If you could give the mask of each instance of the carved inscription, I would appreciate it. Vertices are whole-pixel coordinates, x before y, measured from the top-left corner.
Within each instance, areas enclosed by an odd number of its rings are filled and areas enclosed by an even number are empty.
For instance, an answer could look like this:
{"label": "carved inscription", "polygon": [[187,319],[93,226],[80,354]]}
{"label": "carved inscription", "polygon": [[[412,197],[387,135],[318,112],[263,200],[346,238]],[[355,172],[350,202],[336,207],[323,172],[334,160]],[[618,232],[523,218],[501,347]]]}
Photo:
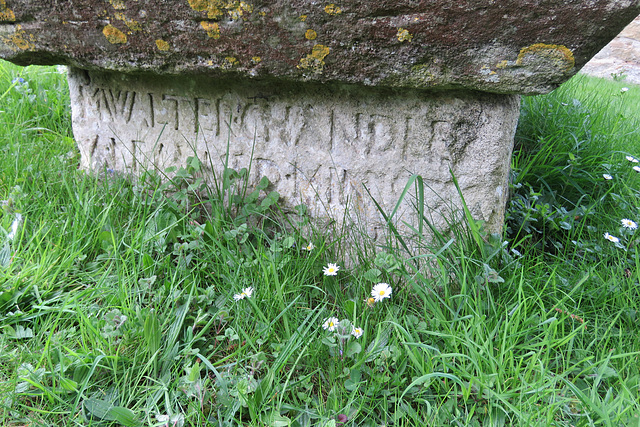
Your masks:
{"label": "carved inscription", "polygon": [[[421,174],[429,187],[438,191],[438,195],[424,202],[430,207],[439,207],[443,200],[454,200],[458,193],[452,185],[450,171],[474,170],[473,188],[488,188],[475,204],[491,215],[502,200],[497,200],[490,180],[504,175],[501,169],[508,170],[508,160],[492,158],[487,148],[479,149],[472,146],[482,132],[492,132],[485,117],[488,108],[478,108],[479,101],[466,99],[455,103],[441,103],[439,98],[409,93],[396,97],[347,91],[331,93],[320,90],[301,93],[238,84],[232,87],[213,86],[196,92],[181,92],[182,84],[148,85],[136,79],[118,78],[119,87],[110,87],[114,80],[92,72],[86,78],[70,79],[74,103],[74,129],[82,154],[82,167],[136,173],[155,168],[163,172],[170,166],[184,167],[189,156],[198,156],[203,165],[203,174],[219,177],[224,166],[250,170],[250,185],[265,175],[273,185],[267,191],[277,190],[289,206],[305,203],[311,215],[340,218],[348,212],[366,217],[377,215],[377,210],[364,186],[381,206],[393,210],[411,174]],[[503,117],[500,107],[489,113],[499,118]],[[397,213],[412,211],[404,208]]]}

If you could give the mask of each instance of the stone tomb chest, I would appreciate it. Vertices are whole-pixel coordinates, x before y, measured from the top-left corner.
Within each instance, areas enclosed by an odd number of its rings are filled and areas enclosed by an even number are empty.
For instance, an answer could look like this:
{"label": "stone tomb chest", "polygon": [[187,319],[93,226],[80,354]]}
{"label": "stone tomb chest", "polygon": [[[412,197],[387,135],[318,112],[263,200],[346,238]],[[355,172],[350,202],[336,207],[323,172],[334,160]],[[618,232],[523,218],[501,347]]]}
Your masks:
{"label": "stone tomb chest", "polygon": [[[429,189],[425,202],[439,225],[459,201],[450,171],[456,176],[471,212],[493,231],[499,231],[503,222],[513,138],[519,111],[519,94],[547,93],[572,76],[640,12],[638,1],[418,0],[383,1],[347,0],[335,3],[306,0],[281,1],[161,0],[0,0],[0,56],[18,64],[68,64],[75,138],[81,153],[81,167],[98,171],[106,169],[135,173],[144,169],[186,165],[187,157],[198,156],[209,178],[221,172],[226,161],[231,169],[250,168],[252,182],[266,175],[288,206],[305,203],[315,217],[357,218],[373,236],[384,224],[364,185],[380,205],[391,211],[412,173],[421,175]],[[410,203],[405,204],[396,219],[412,222]]]}

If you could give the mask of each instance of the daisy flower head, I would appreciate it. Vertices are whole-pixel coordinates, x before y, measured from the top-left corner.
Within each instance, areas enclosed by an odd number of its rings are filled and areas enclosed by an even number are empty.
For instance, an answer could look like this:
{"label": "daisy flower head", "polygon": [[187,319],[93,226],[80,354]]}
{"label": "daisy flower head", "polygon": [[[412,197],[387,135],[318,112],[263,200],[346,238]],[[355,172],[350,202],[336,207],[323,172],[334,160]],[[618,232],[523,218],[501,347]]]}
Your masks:
{"label": "daisy flower head", "polygon": [[635,171],[639,173],[640,173],[640,166],[634,166],[633,169]]}
{"label": "daisy flower head", "polygon": [[626,158],[629,162],[634,163],[638,163],[639,161],[639,160],[632,156],[628,155],[627,154]]}
{"label": "daisy flower head", "polygon": [[604,233],[604,238],[608,240],[613,243],[619,243],[619,239],[616,237],[612,235],[611,235],[607,232]]}
{"label": "daisy flower head", "polygon": [[605,180],[612,180],[613,178],[613,176],[609,174],[604,174],[602,175]]}
{"label": "daisy flower head", "polygon": [[621,93],[624,93],[628,91],[630,89],[627,87],[622,87],[620,90]]}
{"label": "daisy flower head", "polygon": [[336,276],[338,271],[341,268],[336,264],[332,263],[328,263],[327,267],[323,267],[323,272],[325,276]]}
{"label": "daisy flower head", "polygon": [[339,319],[335,317],[330,317],[325,320],[325,321],[322,326],[324,330],[328,330],[329,332],[333,332],[337,327],[339,324]]}
{"label": "daisy flower head", "polygon": [[371,297],[368,297],[368,298],[364,300],[367,306],[367,307],[372,308],[375,304],[376,301],[375,298]]}
{"label": "daisy flower head", "polygon": [[376,302],[379,302],[386,298],[391,298],[392,289],[390,285],[386,283],[378,283],[372,288],[371,295]]}
{"label": "daisy flower head", "polygon": [[363,335],[363,331],[362,328],[356,327],[352,327],[351,336],[352,334],[355,338],[359,338]]}
{"label": "daisy flower head", "polygon": [[311,241],[308,245],[303,248],[304,250],[308,251],[312,251],[315,247],[315,246]]}
{"label": "daisy flower head", "polygon": [[237,294],[234,295],[234,300],[237,301],[247,298],[251,297],[254,290],[253,287],[248,287],[243,289],[241,293]]}
{"label": "daisy flower head", "polygon": [[629,219],[624,218],[624,219],[621,220],[621,223],[623,227],[628,229],[633,230],[637,229],[638,226],[637,223]]}

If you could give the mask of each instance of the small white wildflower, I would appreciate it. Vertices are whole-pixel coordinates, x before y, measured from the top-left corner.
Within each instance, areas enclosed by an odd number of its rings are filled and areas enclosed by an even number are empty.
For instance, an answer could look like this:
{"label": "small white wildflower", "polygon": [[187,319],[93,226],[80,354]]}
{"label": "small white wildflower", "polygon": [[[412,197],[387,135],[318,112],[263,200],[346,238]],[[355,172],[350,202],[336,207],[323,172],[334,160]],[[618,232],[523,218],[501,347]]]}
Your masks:
{"label": "small white wildflower", "polygon": [[624,219],[621,220],[621,223],[624,228],[629,228],[627,229],[633,230],[637,229],[638,226],[637,223],[629,219],[624,218]]}
{"label": "small white wildflower", "polygon": [[363,335],[363,331],[362,328],[356,327],[352,327],[351,336],[352,334],[355,338],[359,338]]}
{"label": "small white wildflower", "polygon": [[602,175],[605,180],[612,180],[613,178],[613,176],[609,174],[604,174]]}
{"label": "small white wildflower", "polygon": [[371,292],[371,296],[373,297],[376,302],[379,302],[386,298],[390,298],[392,293],[392,289],[390,285],[386,283],[377,283],[373,288]]}
{"label": "small white wildflower", "polygon": [[623,93],[627,92],[629,89],[628,87],[624,87],[620,89],[620,92]]}
{"label": "small white wildflower", "polygon": [[324,275],[329,276],[336,276],[338,271],[341,268],[336,264],[332,263],[328,263],[327,267],[323,267],[323,271]]}
{"label": "small white wildflower", "polygon": [[604,233],[604,238],[608,240],[613,243],[619,243],[619,238],[615,237],[616,236],[611,235],[607,232]]}
{"label": "small white wildflower", "polygon": [[304,246],[304,250],[308,251],[312,251],[315,247],[315,246],[311,241],[305,248]]}
{"label": "small white wildflower", "polygon": [[254,290],[253,287],[246,287],[248,288],[244,288],[240,294],[235,294],[233,298],[234,298],[235,302],[246,298],[250,298],[251,297]]}
{"label": "small white wildflower", "polygon": [[640,173],[640,166],[634,166],[633,169],[635,171],[639,173]]}
{"label": "small white wildflower", "polygon": [[638,163],[639,161],[639,160],[632,156],[628,155],[627,154],[626,158],[629,162],[634,163]]}
{"label": "small white wildflower", "polygon": [[322,326],[323,328],[324,329],[329,331],[332,332],[336,329],[339,324],[339,320],[335,317],[330,317],[325,320],[325,321]]}

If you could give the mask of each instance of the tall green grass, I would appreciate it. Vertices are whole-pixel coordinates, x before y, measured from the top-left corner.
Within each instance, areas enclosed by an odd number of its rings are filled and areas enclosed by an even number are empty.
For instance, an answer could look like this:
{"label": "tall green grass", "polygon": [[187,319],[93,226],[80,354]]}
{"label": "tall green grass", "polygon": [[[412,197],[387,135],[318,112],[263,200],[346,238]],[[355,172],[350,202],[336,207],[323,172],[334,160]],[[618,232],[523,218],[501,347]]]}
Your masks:
{"label": "tall green grass", "polygon": [[[638,119],[622,107],[639,93],[635,87],[621,95],[614,83],[585,91],[585,80],[574,80],[549,97],[525,98],[514,164],[514,191],[506,236],[489,236],[475,220],[454,226],[452,234],[427,240],[419,236],[400,236],[382,249],[345,233],[321,233],[303,213],[285,223],[275,201],[277,195],[243,190],[244,171],[227,171],[213,190],[197,181],[199,162],[194,158],[176,175],[183,180],[162,182],[150,172],[134,183],[114,174],[98,177],[79,171],[70,131],[68,99],[64,77],[51,68],[18,68],[2,63],[0,78],[4,114],[0,115],[0,198],[2,205],[0,240],[5,255],[0,265],[0,425],[96,426],[100,425],[211,426],[225,425],[322,426],[638,425],[639,410],[638,260],[633,232],[619,233],[620,218],[637,219],[635,174],[624,156],[634,154]],[[391,297],[375,303],[370,300],[373,285],[387,282],[393,289]],[[420,202],[421,178],[415,176],[404,197]],[[336,276],[322,274],[329,262],[339,266]],[[620,237],[618,246],[602,238],[605,231]],[[330,317],[338,318],[335,327],[323,328]],[[12,83],[20,75],[29,87]],[[615,179],[605,182],[601,173],[611,173]],[[346,251],[347,242],[362,245]]]}

